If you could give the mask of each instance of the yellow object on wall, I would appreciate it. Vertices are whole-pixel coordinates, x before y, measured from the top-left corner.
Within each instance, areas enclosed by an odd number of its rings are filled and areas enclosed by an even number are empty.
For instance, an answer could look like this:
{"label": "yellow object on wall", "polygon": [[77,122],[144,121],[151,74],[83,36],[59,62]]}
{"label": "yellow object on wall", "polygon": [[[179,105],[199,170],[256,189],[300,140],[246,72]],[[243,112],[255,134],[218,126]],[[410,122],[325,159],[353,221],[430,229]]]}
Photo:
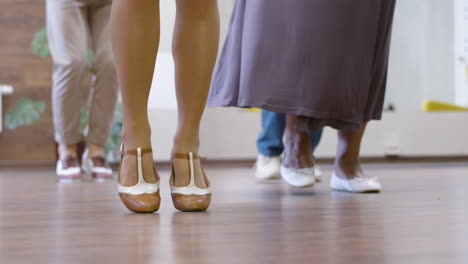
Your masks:
{"label": "yellow object on wall", "polygon": [[452,104],[437,101],[427,100],[423,102],[423,110],[424,112],[441,111],[468,111],[468,108],[459,106]]}
{"label": "yellow object on wall", "polygon": [[259,112],[262,110],[259,108],[245,108],[245,110],[252,112]]}

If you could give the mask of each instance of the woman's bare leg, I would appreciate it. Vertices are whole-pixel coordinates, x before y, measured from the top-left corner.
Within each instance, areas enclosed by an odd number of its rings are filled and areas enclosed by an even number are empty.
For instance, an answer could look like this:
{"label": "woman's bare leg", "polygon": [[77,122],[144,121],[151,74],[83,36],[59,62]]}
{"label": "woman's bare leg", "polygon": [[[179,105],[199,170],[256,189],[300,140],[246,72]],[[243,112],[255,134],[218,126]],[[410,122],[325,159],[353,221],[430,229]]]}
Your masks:
{"label": "woman's bare leg", "polygon": [[[122,136],[126,149],[145,148],[151,147],[150,136],[151,132],[147,114],[147,107],[149,94],[153,77],[155,62],[159,44],[159,0],[114,0],[112,9],[111,22],[112,43],[117,74],[121,91],[123,108],[123,123]],[[121,184],[130,186],[137,183],[136,170],[136,157],[130,155],[124,157],[121,168]],[[142,156],[144,168],[143,175],[148,182],[156,182],[156,177],[153,172],[151,154],[147,154]]]}
{"label": "woman's bare leg", "polygon": [[360,159],[360,148],[362,139],[367,123],[363,123],[358,131],[346,131],[342,130],[338,131],[338,145],[336,157],[334,167],[334,171],[337,177],[345,179],[350,179],[360,177],[364,177],[364,174],[361,168]]}
{"label": "woman's bare leg", "polygon": [[[216,60],[219,43],[219,17],[217,4],[217,0],[176,0],[177,11],[173,41],[173,54],[175,63],[176,85],[176,90],[178,106],[178,123],[177,130],[174,140],[174,147],[173,151],[176,153],[187,153],[189,152],[198,153],[199,143],[199,134],[200,122],[205,106],[210,86],[213,70]],[[189,182],[189,173],[185,175],[177,175],[175,182],[175,186],[186,186]],[[206,184],[201,175],[196,175],[195,181],[199,187],[204,188]]]}
{"label": "woman's bare leg", "polygon": [[303,168],[309,168],[314,166],[311,151],[311,142],[309,133],[300,131],[297,130],[297,121],[298,117],[294,115],[287,115],[286,118],[285,143],[284,155],[283,160],[283,166],[287,168],[294,168],[298,169]]}

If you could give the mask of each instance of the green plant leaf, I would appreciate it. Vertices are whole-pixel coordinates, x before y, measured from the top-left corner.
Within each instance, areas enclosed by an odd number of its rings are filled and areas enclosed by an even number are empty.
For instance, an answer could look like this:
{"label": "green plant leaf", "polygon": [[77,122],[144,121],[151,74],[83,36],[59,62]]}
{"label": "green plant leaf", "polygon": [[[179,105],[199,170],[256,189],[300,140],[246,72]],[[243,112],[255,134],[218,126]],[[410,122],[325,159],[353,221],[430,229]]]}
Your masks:
{"label": "green plant leaf", "polygon": [[94,64],[94,53],[92,49],[88,49],[87,56],[88,68],[89,72],[94,73],[95,73]]}
{"label": "green plant leaf", "polygon": [[8,129],[13,130],[22,127],[28,126],[33,124],[40,120],[42,113],[44,113],[46,108],[44,101],[39,101],[35,102],[31,99],[26,97],[21,97],[19,101],[13,106],[9,110],[6,114],[5,120],[5,124]]}
{"label": "green plant leaf", "polygon": [[120,147],[121,140],[122,120],[122,105],[118,103],[114,119],[114,121],[110,136],[105,147],[105,150],[106,156],[110,162],[116,162],[119,160],[118,156],[119,156],[118,152]]}
{"label": "green plant leaf", "polygon": [[85,134],[86,129],[88,124],[89,114],[89,110],[88,112],[89,107],[89,103],[86,103],[85,105],[81,107],[80,114],[80,130],[82,134]]}
{"label": "green plant leaf", "polygon": [[48,43],[47,32],[45,27],[44,27],[40,29],[34,34],[34,35],[31,46],[34,54],[44,58],[50,56],[50,52]]}

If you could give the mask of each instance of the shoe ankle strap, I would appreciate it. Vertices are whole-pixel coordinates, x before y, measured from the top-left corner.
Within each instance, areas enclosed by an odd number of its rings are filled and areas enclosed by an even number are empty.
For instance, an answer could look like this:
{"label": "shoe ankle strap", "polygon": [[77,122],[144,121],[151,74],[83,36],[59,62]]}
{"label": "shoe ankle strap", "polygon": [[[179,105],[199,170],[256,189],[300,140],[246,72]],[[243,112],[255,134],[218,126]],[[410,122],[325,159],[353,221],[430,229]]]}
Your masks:
{"label": "shoe ankle strap", "polygon": [[[122,149],[120,152],[122,156],[129,155],[136,155],[138,154],[138,150],[136,149],[129,150],[125,149]],[[152,153],[152,148],[147,148],[145,149],[141,149],[141,153],[142,155],[148,153]]]}
{"label": "shoe ankle strap", "polygon": [[[190,153],[173,153],[172,155],[172,159],[190,159]],[[191,154],[193,155],[193,159],[206,160],[206,157],[202,157],[196,154]]]}

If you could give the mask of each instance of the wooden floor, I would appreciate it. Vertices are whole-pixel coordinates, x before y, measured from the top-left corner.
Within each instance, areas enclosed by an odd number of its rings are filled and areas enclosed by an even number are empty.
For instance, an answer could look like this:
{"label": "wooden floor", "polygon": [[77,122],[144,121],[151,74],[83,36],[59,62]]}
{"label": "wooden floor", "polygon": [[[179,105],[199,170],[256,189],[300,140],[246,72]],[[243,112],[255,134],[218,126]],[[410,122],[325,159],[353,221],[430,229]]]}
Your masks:
{"label": "wooden floor", "polygon": [[10,169],[0,167],[0,263],[55,263],[59,264],[80,263],[218,263],[373,263],[412,263],[468,263],[468,164],[454,163],[436,164],[418,164],[367,166],[367,174],[380,177],[384,184],[384,191],[380,194],[355,194],[331,192],[328,187],[328,178],[330,171],[326,170],[326,181],[308,189],[293,189],[280,182],[265,184],[255,184],[250,165],[213,165],[206,168],[213,182],[214,199],[209,211],[204,213],[181,213],[174,209],[168,196],[167,169],[162,170],[162,207],[157,214],[131,214],[119,203],[114,183],[96,183],[56,184],[52,168]]}

